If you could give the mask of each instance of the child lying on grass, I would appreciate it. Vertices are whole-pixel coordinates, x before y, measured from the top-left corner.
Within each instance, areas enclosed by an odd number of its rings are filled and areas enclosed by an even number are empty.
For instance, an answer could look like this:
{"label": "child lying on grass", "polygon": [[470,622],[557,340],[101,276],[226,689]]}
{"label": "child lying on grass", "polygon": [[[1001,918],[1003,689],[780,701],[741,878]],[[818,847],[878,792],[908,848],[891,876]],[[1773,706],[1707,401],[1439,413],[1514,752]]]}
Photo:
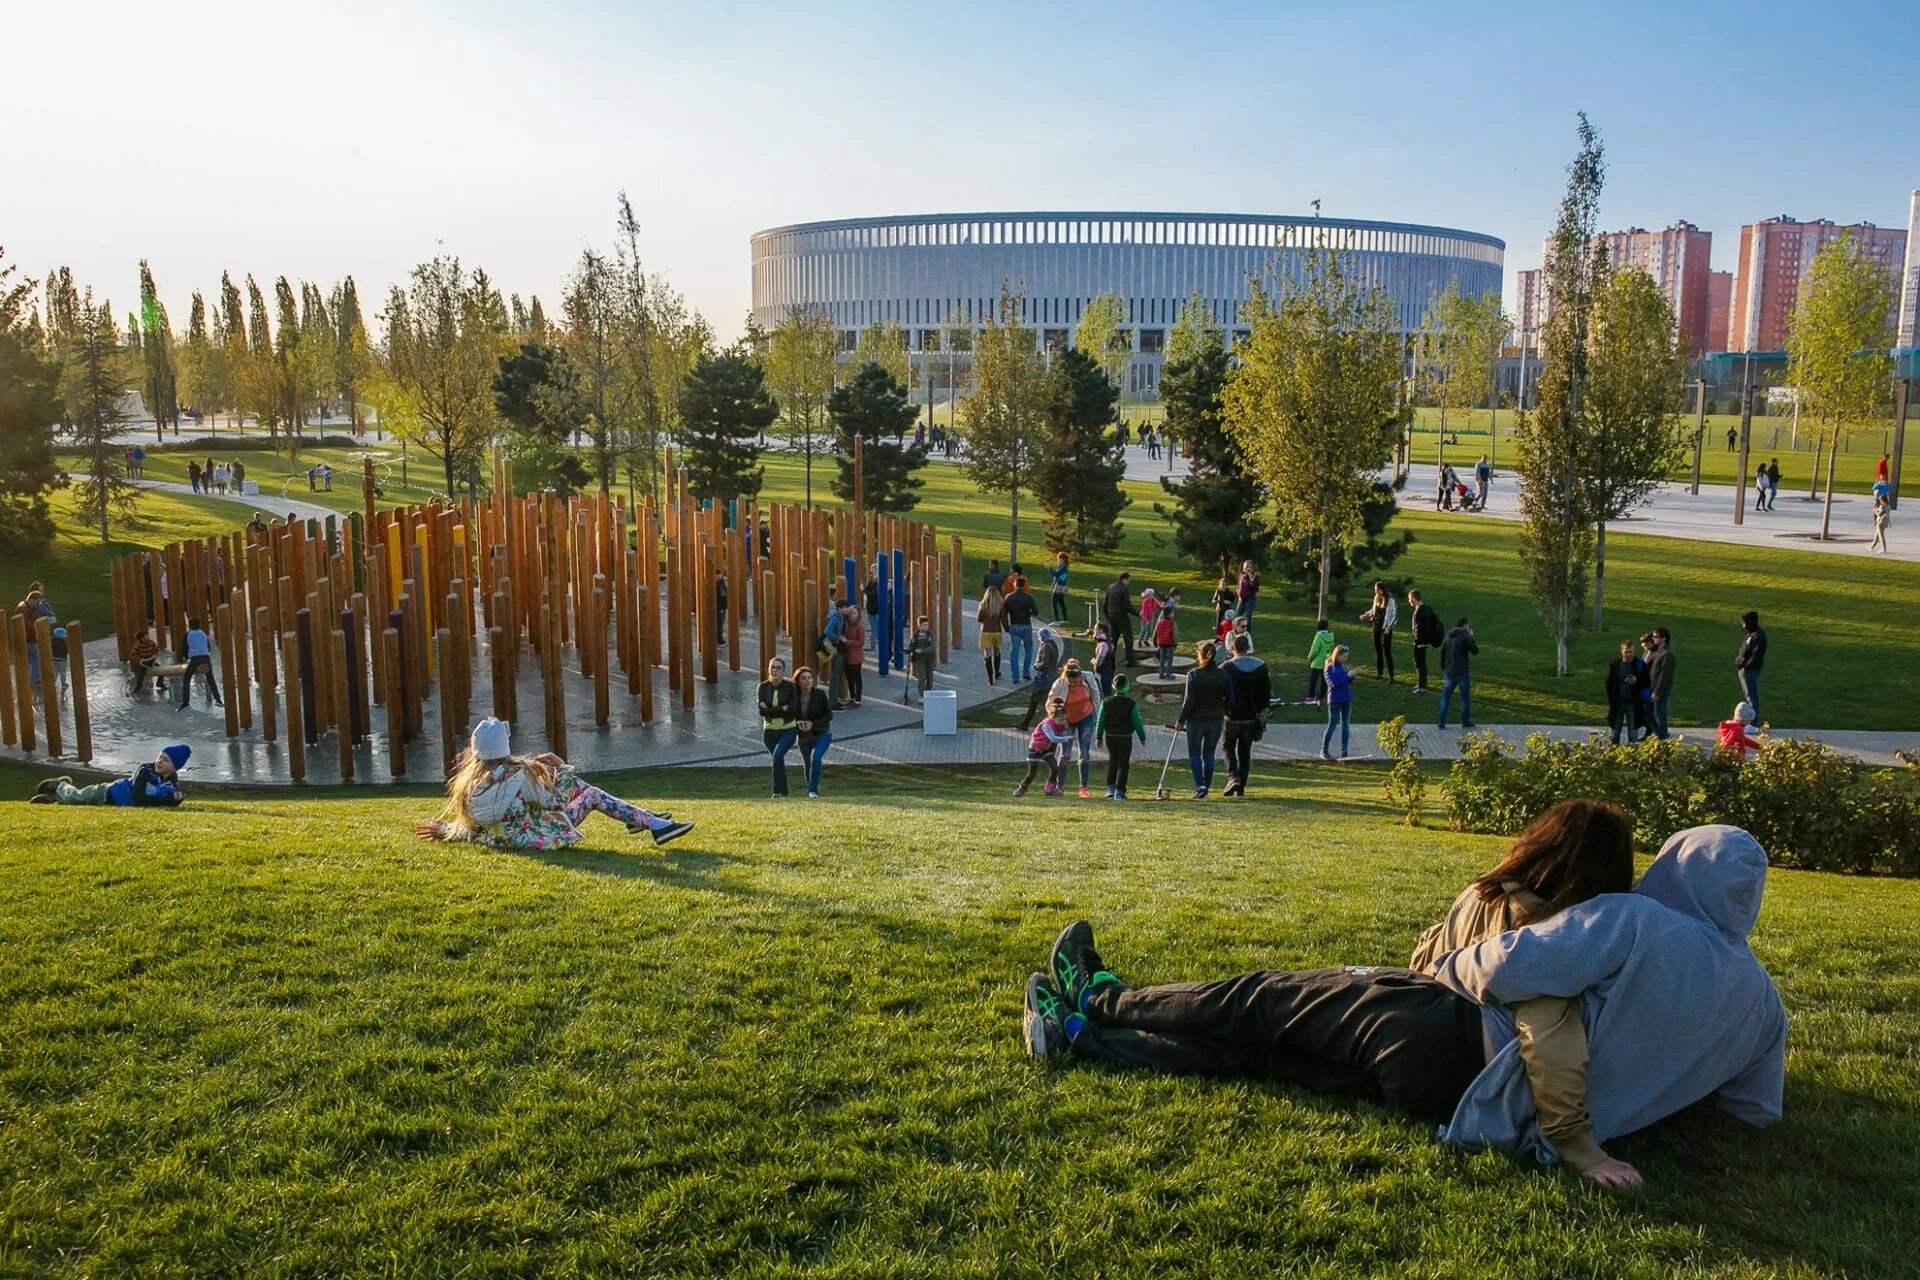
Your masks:
{"label": "child lying on grass", "polygon": [[448,784],[448,815],[417,826],[416,835],[423,840],[468,841],[499,849],[539,850],[569,847],[583,839],[579,826],[589,811],[598,811],[623,823],[630,834],[649,833],[655,845],[665,844],[691,831],[693,823],[672,821],[668,813],[655,814],[613,796],[581,779],[569,764],[550,754],[521,758],[510,755],[510,725],[490,717],[477,724]]}
{"label": "child lying on grass", "polygon": [[184,767],[191,754],[190,746],[182,743],[166,746],[152,763],[140,766],[133,774],[111,781],[77,787],[68,775],[47,779],[40,783],[29,803],[72,805],[108,805],[122,807],[178,806],[186,798],[177,785],[178,770]]}

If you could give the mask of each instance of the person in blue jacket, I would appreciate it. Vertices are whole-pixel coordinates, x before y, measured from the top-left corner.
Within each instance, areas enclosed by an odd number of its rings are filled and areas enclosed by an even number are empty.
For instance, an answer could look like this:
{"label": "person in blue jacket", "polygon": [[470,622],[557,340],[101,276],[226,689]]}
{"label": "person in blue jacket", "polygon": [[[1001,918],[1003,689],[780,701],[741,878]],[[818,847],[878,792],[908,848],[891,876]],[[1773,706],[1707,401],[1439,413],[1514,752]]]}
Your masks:
{"label": "person in blue jacket", "polygon": [[187,744],[178,743],[164,747],[152,763],[140,766],[133,774],[111,781],[77,787],[68,776],[47,779],[40,783],[29,803],[71,805],[106,805],[118,807],[171,807],[183,803],[185,797],[178,785],[178,772],[188,761],[191,751]]}

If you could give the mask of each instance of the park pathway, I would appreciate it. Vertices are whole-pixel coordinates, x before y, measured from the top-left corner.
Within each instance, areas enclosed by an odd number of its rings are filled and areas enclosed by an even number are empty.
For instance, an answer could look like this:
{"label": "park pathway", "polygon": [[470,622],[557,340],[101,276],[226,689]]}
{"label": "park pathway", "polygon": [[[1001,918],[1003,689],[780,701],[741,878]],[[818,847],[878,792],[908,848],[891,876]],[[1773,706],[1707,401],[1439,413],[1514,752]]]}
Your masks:
{"label": "park pathway", "polygon": [[231,502],[262,510],[274,517],[283,517],[288,514],[302,520],[325,520],[339,514],[332,509],[316,504],[265,493],[255,495],[202,493],[196,493],[188,483],[135,479],[127,482],[144,489],[191,497],[202,497],[221,502]]}

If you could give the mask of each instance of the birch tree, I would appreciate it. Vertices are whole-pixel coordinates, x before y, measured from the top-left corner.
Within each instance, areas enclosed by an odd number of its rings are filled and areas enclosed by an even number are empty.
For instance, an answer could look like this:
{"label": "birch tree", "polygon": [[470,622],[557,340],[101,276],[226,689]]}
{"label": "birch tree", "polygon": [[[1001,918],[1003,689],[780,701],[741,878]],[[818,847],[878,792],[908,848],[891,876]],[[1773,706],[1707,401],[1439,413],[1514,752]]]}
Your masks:
{"label": "birch tree", "polygon": [[1047,370],[1033,331],[1021,324],[1021,297],[1003,282],[995,315],[973,339],[971,357],[974,388],[961,407],[969,446],[965,461],[975,485],[985,493],[1005,495],[1009,502],[1009,562],[1018,561],[1020,496],[1028,487],[1043,444],[1043,416]]}
{"label": "birch tree", "polygon": [[1808,285],[1790,319],[1787,346],[1790,377],[1804,409],[1816,422],[1828,454],[1820,538],[1827,541],[1830,533],[1836,453],[1842,440],[1888,411],[1885,401],[1891,385],[1892,359],[1890,354],[1893,287],[1885,275],[1848,235],[1822,249],[1814,259]]}

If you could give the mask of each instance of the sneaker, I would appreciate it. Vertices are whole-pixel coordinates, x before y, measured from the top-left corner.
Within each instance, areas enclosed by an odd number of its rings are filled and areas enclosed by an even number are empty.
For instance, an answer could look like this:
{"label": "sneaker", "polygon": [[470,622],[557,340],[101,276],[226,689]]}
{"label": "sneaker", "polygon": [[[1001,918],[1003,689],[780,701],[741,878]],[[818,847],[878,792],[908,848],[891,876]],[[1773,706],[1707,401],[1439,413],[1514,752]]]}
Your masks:
{"label": "sneaker", "polygon": [[1237,782],[1231,782],[1222,790],[1223,797],[1235,797],[1243,794],[1243,788],[1241,784]]}
{"label": "sneaker", "polygon": [[1093,988],[1107,983],[1118,984],[1120,980],[1105,968],[1095,948],[1092,927],[1086,921],[1075,921],[1064,929],[1056,939],[1050,959],[1051,974],[1060,992],[1073,1010],[1084,1014],[1086,996]]}
{"label": "sneaker", "polygon": [[1304,705],[1311,706],[1317,706],[1321,705],[1321,700],[1316,697],[1310,697],[1305,700]]}
{"label": "sneaker", "polygon": [[1057,784],[1049,783],[1043,787],[1043,794],[1052,797],[1057,797],[1063,794],[1062,790]]}
{"label": "sneaker", "polygon": [[1116,788],[1109,786],[1105,790],[1105,798],[1112,799],[1116,797]]}
{"label": "sneaker", "polygon": [[1417,686],[1410,691],[1416,696],[1428,693],[1429,689],[1424,686]]}
{"label": "sneaker", "polygon": [[694,824],[690,822],[677,822],[653,829],[651,833],[653,842],[657,846],[664,845],[690,832]]}
{"label": "sneaker", "polygon": [[820,797],[817,791],[810,790],[807,794],[809,799],[816,800]]}
{"label": "sneaker", "polygon": [[62,775],[42,780],[35,788],[34,795],[51,795],[56,792],[60,783],[73,784],[72,776]]}
{"label": "sneaker", "polygon": [[1194,795],[1194,800],[1204,800],[1208,794],[1208,789],[1204,787],[1195,788]]}
{"label": "sneaker", "polygon": [[1124,791],[1118,791],[1114,795],[1114,800],[1125,802],[1128,798]]}
{"label": "sneaker", "polygon": [[1092,798],[1088,787],[1083,786],[1079,788],[1078,796],[1083,800]]}
{"label": "sneaker", "polygon": [[37,792],[29,798],[29,804],[51,804],[56,803],[55,798],[52,793],[44,792]]}
{"label": "sneaker", "polygon": [[1335,762],[1336,758],[1324,749],[1320,754],[1321,759],[1327,762]]}
{"label": "sneaker", "polygon": [[1013,793],[1013,798],[1020,798],[1025,796],[1028,792],[1030,784],[1028,781],[1024,781],[1018,784]]}
{"label": "sneaker", "polygon": [[1059,994],[1045,974],[1034,972],[1028,977],[1025,993],[1023,1020],[1023,1038],[1027,1055],[1037,1060],[1045,1060],[1066,1049],[1066,1035],[1061,1020],[1062,1009]]}

